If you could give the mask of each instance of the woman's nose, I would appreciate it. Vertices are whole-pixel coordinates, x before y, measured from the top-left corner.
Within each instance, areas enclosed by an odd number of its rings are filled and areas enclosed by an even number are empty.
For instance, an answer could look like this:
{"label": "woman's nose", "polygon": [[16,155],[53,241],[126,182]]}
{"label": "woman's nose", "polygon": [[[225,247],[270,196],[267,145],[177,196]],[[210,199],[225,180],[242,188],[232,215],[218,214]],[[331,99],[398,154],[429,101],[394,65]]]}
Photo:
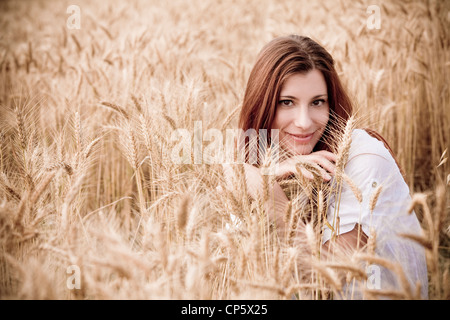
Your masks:
{"label": "woman's nose", "polygon": [[297,127],[305,130],[309,129],[312,124],[312,120],[310,116],[308,108],[303,106],[299,106],[301,107],[298,107],[295,113],[294,124]]}

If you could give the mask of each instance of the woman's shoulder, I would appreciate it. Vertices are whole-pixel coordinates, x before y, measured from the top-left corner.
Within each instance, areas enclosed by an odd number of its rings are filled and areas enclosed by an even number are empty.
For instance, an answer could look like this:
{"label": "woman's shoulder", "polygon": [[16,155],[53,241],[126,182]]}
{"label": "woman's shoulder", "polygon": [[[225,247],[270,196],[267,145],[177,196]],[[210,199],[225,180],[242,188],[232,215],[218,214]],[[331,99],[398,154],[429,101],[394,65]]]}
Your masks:
{"label": "woman's shoulder", "polygon": [[355,129],[352,134],[352,141],[347,162],[344,170],[348,177],[350,177],[359,188],[366,189],[371,192],[373,186],[383,184],[385,189],[393,187],[399,197],[399,189],[406,199],[409,194],[409,189],[405,181],[401,171],[390,151],[386,147],[382,141],[372,136],[364,130],[360,129]]}
{"label": "woman's shoulder", "polygon": [[360,155],[375,155],[381,157],[390,162],[394,160],[391,154],[384,144],[383,142],[372,136],[364,129],[354,129],[352,133],[352,140],[350,148],[349,153],[348,161]]}
{"label": "woman's shoulder", "polygon": [[392,182],[404,184],[404,181],[402,173],[390,151],[386,147],[384,142],[370,135],[369,133],[362,129],[355,129],[352,133],[352,140],[346,165],[345,167],[345,171],[348,176],[364,185],[368,183],[371,184],[375,181],[387,181],[386,179],[390,180],[391,184]]}

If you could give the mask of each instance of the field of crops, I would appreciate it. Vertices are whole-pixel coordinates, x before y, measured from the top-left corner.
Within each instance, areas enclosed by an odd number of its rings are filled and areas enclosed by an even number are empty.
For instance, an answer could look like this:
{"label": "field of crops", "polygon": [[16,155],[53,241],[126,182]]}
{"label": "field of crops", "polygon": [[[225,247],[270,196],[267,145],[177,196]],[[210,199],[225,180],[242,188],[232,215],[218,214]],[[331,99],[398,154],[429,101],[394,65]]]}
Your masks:
{"label": "field of crops", "polygon": [[[378,130],[391,145],[411,190],[413,208],[422,224],[423,235],[409,239],[426,248],[430,299],[450,299],[450,218],[449,209],[450,167],[448,159],[450,143],[450,9],[449,1],[384,1],[378,5],[369,1],[233,0],[109,1],[1,1],[0,7],[0,299],[293,299],[327,299],[347,296],[343,292],[353,280],[367,281],[367,274],[361,267],[361,260],[391,266],[402,280],[401,270],[377,258],[373,248],[325,263],[314,254],[321,243],[320,231],[308,225],[303,239],[284,242],[276,238],[269,228],[263,206],[247,198],[242,178],[236,182],[236,193],[224,191],[224,176],[221,164],[207,162],[210,140],[203,132],[222,132],[235,127],[249,74],[262,47],[274,37],[291,34],[307,35],[322,44],[335,58],[339,74],[355,104],[358,123]],[[370,288],[362,291],[364,298],[416,299],[420,290],[404,282],[399,290],[380,293]],[[174,161],[180,146],[174,132],[187,132],[192,161]],[[239,215],[245,222],[236,228],[229,213]],[[196,160],[195,146],[204,151]]]}

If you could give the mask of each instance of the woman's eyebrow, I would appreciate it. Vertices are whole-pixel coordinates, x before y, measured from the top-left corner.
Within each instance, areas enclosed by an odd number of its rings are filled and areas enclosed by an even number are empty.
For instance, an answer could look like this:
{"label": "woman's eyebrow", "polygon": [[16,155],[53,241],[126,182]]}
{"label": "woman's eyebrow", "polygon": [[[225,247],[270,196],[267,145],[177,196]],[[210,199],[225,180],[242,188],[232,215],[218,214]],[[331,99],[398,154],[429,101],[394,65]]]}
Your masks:
{"label": "woman's eyebrow", "polygon": [[297,98],[293,96],[287,95],[280,95],[280,98],[295,100],[297,100]]}
{"label": "woman's eyebrow", "polygon": [[[295,96],[287,95],[280,95],[280,100],[281,98],[285,99],[298,100]],[[317,95],[311,98],[311,100],[312,100],[322,97],[327,97],[327,94],[321,94]]]}
{"label": "woman's eyebrow", "polygon": [[320,94],[315,96],[310,100],[316,99],[322,97],[327,97],[327,94]]}

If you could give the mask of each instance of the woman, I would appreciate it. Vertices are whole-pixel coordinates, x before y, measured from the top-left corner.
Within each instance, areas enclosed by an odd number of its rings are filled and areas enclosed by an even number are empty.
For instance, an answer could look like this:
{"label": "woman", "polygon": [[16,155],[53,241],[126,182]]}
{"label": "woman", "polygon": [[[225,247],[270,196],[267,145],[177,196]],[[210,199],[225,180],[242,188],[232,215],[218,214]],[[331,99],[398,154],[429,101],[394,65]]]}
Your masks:
{"label": "woman", "polygon": [[[312,182],[316,177],[308,168],[314,168],[324,183],[335,184],[338,160],[332,138],[342,134],[345,124],[352,116],[352,104],[339,79],[331,55],[321,46],[310,38],[292,35],[274,39],[263,48],[249,77],[238,126],[244,131],[265,129],[269,132],[266,143],[272,147],[276,140],[283,156],[275,168],[275,178],[269,185],[270,200],[265,203],[269,214],[280,235],[289,228],[283,218],[290,201],[289,196],[280,184],[281,180],[299,173]],[[331,193],[328,200],[327,220],[322,235],[324,248],[329,249],[330,244],[348,250],[367,247],[369,237],[376,238],[376,251],[381,257],[399,262],[412,287],[421,282],[421,296],[427,298],[427,272],[423,248],[399,237],[400,233],[420,233],[420,226],[415,214],[406,214],[409,199],[409,190],[387,144],[380,136],[369,130],[354,129],[351,133],[351,145],[346,158],[344,176],[359,189],[359,196],[355,196],[348,184],[343,183],[338,198]],[[261,170],[261,163],[253,164],[244,163],[250,197],[256,198],[260,195],[265,180]],[[392,289],[400,286],[391,270],[381,269],[381,281],[376,283],[376,289]],[[250,142],[243,145],[248,148]]]}

